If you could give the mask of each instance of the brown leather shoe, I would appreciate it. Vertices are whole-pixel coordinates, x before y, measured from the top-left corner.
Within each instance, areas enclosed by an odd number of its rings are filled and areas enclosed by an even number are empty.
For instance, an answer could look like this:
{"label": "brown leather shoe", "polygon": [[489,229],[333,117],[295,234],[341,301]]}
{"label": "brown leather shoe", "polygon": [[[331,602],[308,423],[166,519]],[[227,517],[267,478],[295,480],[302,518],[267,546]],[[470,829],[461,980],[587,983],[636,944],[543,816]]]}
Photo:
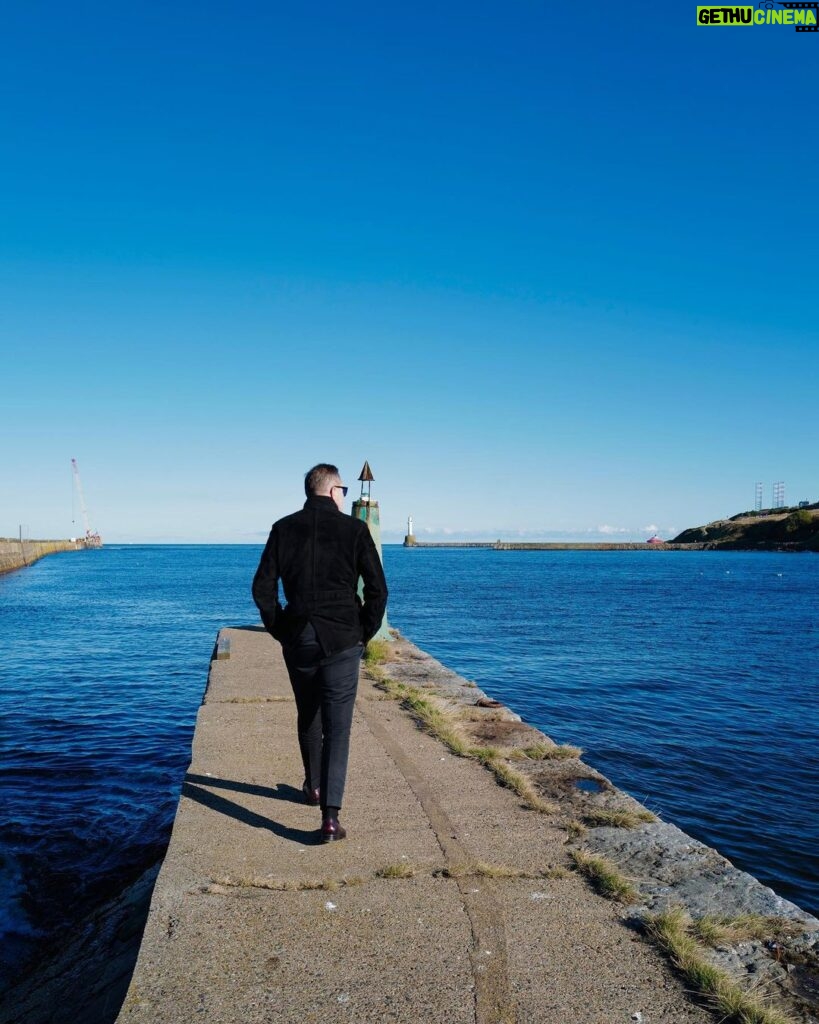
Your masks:
{"label": "brown leather shoe", "polygon": [[302,790],[306,804],[310,806],[318,806],[320,802],[320,791],[317,787],[311,789],[308,785],[307,781],[305,781],[302,786]]}
{"label": "brown leather shoe", "polygon": [[325,817],[322,822],[321,831],[321,842],[326,843],[340,840],[346,838],[346,831],[340,824],[337,818],[329,817]]}

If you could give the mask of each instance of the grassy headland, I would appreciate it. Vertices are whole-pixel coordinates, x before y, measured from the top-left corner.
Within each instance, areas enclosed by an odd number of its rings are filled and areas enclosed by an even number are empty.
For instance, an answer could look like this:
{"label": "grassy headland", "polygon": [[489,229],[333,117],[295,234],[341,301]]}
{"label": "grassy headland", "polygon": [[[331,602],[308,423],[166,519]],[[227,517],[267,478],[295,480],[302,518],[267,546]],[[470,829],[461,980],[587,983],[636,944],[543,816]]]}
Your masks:
{"label": "grassy headland", "polygon": [[738,550],[764,550],[819,551],[819,502],[806,506],[743,512],[730,518],[685,530],[673,540],[673,544],[703,544],[708,548]]}

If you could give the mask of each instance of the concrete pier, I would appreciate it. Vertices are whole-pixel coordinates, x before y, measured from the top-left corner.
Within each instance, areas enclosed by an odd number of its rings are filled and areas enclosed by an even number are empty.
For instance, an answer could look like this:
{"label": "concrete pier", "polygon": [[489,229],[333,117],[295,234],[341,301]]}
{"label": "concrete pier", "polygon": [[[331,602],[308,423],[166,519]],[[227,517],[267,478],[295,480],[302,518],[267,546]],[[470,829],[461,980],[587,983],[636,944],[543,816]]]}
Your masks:
{"label": "concrete pier", "polygon": [[[610,1024],[621,1021],[705,1024],[715,1018],[689,994],[662,954],[633,927],[639,916],[677,901],[694,908],[698,898],[717,913],[752,908],[789,919],[807,950],[819,935],[819,923],[663,821],[644,821],[627,835],[643,837],[626,855],[637,891],[626,905],[603,899],[572,866],[572,848],[614,849],[625,828],[590,826],[584,839],[572,825],[596,810],[644,811],[568,749],[552,758],[553,742],[404,639],[387,646],[386,660],[361,682],[354,720],[350,769],[342,817],[349,838],[326,846],[318,844],[319,810],[303,804],[293,700],[279,647],[259,626],[220,631],[170,845],[158,879],[135,971],[118,1022],[220,1022],[299,1024],[318,1021],[393,1022]],[[474,750],[463,757],[416,721],[420,698]],[[776,998],[786,999],[787,971],[762,949],[763,968]],[[503,787],[503,765],[526,776],[530,789]]]}

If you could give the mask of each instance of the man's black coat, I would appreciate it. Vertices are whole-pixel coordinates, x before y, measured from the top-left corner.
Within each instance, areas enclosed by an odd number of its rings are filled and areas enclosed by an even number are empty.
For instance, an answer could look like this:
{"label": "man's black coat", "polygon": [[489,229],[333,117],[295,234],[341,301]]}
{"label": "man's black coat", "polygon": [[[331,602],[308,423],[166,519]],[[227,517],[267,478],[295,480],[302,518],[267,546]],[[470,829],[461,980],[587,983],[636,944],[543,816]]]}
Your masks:
{"label": "man's black coat", "polygon": [[[385,612],[388,593],[380,558],[366,523],[340,512],[330,496],[311,496],[305,503],[303,509],[276,522],[273,526],[253,582],[252,592],[266,629],[284,645],[293,643],[309,621],[313,625],[324,654],[328,656],[367,641],[377,632]],[[286,604],[284,609],[279,601],[278,578],[282,580]],[[363,582],[363,604],[356,594],[359,576]]]}

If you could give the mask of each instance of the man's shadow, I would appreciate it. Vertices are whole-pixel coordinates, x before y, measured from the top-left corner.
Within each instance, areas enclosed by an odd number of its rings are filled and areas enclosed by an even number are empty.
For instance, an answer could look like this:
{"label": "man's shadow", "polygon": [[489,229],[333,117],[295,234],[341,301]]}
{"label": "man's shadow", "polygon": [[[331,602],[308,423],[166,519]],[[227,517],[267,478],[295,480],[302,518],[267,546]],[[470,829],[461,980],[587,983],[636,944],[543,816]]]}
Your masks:
{"label": "man's shadow", "polygon": [[281,784],[274,788],[187,772],[182,787],[182,795],[216,812],[253,827],[267,829],[277,836],[304,845],[317,845],[320,841],[320,834],[318,829],[308,831],[289,827],[254,812],[224,797],[210,791],[211,787],[291,802],[303,802],[303,794],[292,786]]}

